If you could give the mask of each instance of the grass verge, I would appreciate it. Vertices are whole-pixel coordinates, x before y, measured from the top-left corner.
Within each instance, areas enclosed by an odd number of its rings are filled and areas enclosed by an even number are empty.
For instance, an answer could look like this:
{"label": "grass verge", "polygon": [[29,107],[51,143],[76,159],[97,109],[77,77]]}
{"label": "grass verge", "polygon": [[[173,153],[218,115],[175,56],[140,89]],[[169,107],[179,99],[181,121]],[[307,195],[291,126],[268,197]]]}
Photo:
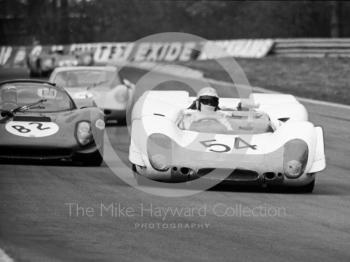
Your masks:
{"label": "grass verge", "polygon": [[[244,71],[249,81],[252,86],[257,86],[280,92],[287,93],[302,97],[346,104],[350,104],[350,59],[342,58],[288,58],[269,57],[261,59],[235,59]],[[192,61],[180,64],[186,66],[203,71],[205,76],[211,78],[224,81],[231,81],[228,75],[223,69],[215,60],[209,60],[205,61]],[[228,63],[231,58],[223,60]]]}

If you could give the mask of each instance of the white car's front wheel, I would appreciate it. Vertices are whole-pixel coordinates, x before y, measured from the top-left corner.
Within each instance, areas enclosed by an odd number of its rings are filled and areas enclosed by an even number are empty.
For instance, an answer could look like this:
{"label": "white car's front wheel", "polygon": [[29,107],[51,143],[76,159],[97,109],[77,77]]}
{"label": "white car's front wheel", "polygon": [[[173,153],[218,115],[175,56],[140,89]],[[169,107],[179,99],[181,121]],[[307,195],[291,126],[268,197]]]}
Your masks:
{"label": "white car's front wheel", "polygon": [[297,189],[295,190],[299,193],[312,193],[314,189],[315,185],[315,179],[313,180],[309,183],[303,186],[295,188]]}
{"label": "white car's front wheel", "polygon": [[295,193],[299,193],[303,194],[312,193],[314,189],[315,185],[315,179],[316,181],[315,177],[312,181],[307,184],[300,186],[295,186],[297,185],[292,186],[288,186],[288,185],[280,187],[277,188],[279,188],[278,191],[280,192]]}
{"label": "white car's front wheel", "polygon": [[137,168],[135,164],[132,164],[132,169],[135,180],[136,178],[137,185],[142,186],[140,185],[145,185],[146,180],[145,179],[147,178],[141,177],[142,176],[138,173]]}

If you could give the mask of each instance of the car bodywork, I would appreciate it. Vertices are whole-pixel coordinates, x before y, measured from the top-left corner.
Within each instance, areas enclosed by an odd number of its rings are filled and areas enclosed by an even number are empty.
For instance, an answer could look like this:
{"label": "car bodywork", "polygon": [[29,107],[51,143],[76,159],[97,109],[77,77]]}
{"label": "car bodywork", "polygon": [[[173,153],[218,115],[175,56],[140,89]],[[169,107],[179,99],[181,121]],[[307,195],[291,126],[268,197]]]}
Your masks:
{"label": "car bodywork", "polygon": [[[133,108],[131,142],[129,152],[129,160],[134,166],[135,174],[159,181],[185,181],[201,177],[213,179],[217,178],[206,174],[213,170],[226,172],[224,180],[234,182],[270,184],[275,184],[298,187],[306,187],[308,191],[312,191],[316,173],[323,170],[326,166],[324,150],[323,132],[321,127],[316,127],[309,121],[306,109],[292,95],[270,94],[251,94],[249,99],[220,98],[220,108],[233,108],[232,113],[238,115],[229,120],[238,127],[249,124],[252,128],[237,128],[230,132],[218,133],[207,131],[209,127],[206,123],[203,131],[185,130],[179,128],[179,114],[191,104],[195,99],[185,91],[148,91],[142,95]],[[265,116],[269,124],[266,129],[253,128],[259,126],[259,118],[241,117],[250,113],[249,105],[246,109],[238,109],[243,104],[248,104],[253,102],[257,107],[252,111],[259,112]]]}
{"label": "car bodywork", "polygon": [[[74,100],[78,106],[83,107],[96,106],[100,108],[104,111],[106,121],[115,120],[119,122],[125,123],[126,113],[127,108],[130,104],[133,96],[135,86],[133,84],[126,80],[121,81],[119,76],[117,67],[113,66],[95,66],[91,67],[64,67],[55,69],[49,79],[50,82],[54,82],[64,87]],[[79,74],[79,72],[104,72],[108,74],[108,81],[100,84],[93,83],[98,79],[94,79],[81,84],[77,84],[76,86],[68,85],[67,82],[59,82],[57,78],[64,74]]]}
{"label": "car bodywork", "polygon": [[[0,91],[2,86],[21,86],[20,92],[31,86],[42,86],[42,90],[53,90],[65,95],[70,101],[71,106],[62,110],[54,111],[46,111],[43,109],[32,109],[23,107],[15,113],[1,106],[0,129],[0,158],[5,159],[25,159],[48,160],[70,160],[81,162],[87,165],[100,165],[102,160],[104,129],[103,113],[97,108],[92,108],[78,109],[65,90],[48,82],[36,80],[13,80],[0,83]],[[81,124],[84,128],[88,128],[87,133],[86,141],[81,142],[79,134]],[[3,99],[0,103],[2,106]]]}

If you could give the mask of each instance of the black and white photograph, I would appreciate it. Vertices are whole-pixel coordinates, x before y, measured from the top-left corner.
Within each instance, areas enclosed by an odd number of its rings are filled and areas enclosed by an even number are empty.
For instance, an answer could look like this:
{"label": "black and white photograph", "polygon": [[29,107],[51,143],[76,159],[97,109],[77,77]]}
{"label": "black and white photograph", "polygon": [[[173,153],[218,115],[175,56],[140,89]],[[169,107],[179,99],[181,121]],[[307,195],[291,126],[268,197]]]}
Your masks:
{"label": "black and white photograph", "polygon": [[350,1],[174,0],[0,0],[0,262],[157,261],[177,262],[198,261],[291,261],[350,261],[350,17]]}

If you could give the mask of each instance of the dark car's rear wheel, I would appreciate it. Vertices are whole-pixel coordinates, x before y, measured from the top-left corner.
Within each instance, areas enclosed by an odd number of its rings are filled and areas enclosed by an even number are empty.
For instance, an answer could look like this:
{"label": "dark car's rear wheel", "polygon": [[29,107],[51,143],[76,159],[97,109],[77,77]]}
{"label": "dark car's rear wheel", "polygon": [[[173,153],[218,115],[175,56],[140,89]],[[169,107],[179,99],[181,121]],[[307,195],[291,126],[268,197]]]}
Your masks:
{"label": "dark car's rear wheel", "polygon": [[85,166],[99,166],[102,164],[103,160],[103,158],[99,150],[97,150],[92,153],[84,154],[77,154],[74,158],[73,160],[77,162],[81,163]]}

